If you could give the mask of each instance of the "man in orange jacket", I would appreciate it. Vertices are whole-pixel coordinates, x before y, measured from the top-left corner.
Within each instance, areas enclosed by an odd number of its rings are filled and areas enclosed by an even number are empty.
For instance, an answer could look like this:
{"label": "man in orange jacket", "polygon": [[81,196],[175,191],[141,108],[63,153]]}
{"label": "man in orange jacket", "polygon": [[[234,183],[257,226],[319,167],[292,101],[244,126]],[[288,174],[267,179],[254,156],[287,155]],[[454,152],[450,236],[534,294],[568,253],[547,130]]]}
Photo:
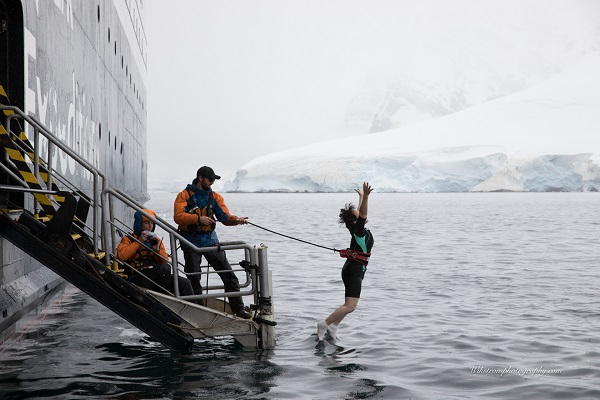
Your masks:
{"label": "man in orange jacket", "polygon": [[[170,266],[168,263],[168,255],[162,241],[153,234],[155,227],[153,222],[139,211],[134,214],[134,222],[133,233],[123,237],[117,248],[117,258],[122,261],[127,262],[135,271],[130,274],[130,281],[141,287],[153,290],[161,290],[156,286],[158,285],[174,293],[174,284]],[[178,278],[178,283],[180,294],[185,296],[194,294],[189,280],[182,276]],[[155,218],[155,213],[151,210],[145,209],[143,211]]]}
{"label": "man in orange jacket", "polygon": [[[179,230],[182,236],[197,247],[205,247],[214,246],[219,243],[215,229],[217,221],[227,225],[247,224],[247,217],[238,217],[230,213],[221,195],[213,191],[211,187],[215,180],[220,178],[209,166],[203,166],[197,172],[196,178],[182,191],[178,195],[174,203],[174,220],[179,226]],[[223,250],[216,248],[211,252],[199,253],[182,244],[185,262],[185,273],[197,273],[201,271],[202,253],[210,265],[217,271],[231,271],[232,269]],[[240,292],[239,280],[234,272],[219,273],[227,292]],[[245,310],[242,298],[238,297],[229,297],[229,302],[233,312],[240,318],[250,318],[249,312]],[[202,287],[200,281],[200,276],[190,276],[194,294],[202,294]]]}

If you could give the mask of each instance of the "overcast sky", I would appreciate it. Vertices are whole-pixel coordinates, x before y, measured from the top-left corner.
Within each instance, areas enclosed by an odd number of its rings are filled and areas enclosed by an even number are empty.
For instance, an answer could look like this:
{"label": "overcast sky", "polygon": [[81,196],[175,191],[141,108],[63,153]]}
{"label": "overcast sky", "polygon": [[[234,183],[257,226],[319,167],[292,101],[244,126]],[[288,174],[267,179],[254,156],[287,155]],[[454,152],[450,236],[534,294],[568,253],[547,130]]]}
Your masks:
{"label": "overcast sky", "polygon": [[[403,54],[423,41],[443,39],[444,29],[474,23],[494,29],[511,29],[511,21],[518,15],[530,18],[534,30],[538,19],[560,18],[575,26],[586,18],[600,18],[599,1],[502,0],[173,0],[168,2],[146,1],[146,29],[148,41],[148,142],[149,186],[154,187],[161,182],[191,181],[198,167],[208,165],[225,178],[232,176],[236,170],[252,159],[269,153],[346,135],[342,128],[347,107],[354,96],[360,93],[369,77],[401,62]],[[564,12],[566,4],[575,4],[573,13]]]}

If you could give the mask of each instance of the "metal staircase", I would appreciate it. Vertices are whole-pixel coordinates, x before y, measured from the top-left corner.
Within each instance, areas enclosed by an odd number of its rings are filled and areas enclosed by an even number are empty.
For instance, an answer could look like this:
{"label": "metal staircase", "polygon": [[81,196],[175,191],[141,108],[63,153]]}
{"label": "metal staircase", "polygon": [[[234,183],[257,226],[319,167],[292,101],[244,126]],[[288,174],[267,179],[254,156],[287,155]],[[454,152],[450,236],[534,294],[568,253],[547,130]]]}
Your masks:
{"label": "metal staircase", "polygon": [[[116,247],[123,232],[129,231],[130,224],[126,223],[136,210],[144,214],[144,207],[119,190],[108,188],[105,176],[57,138],[40,123],[17,108],[9,105],[0,85],[0,115],[5,117],[0,124],[0,141],[3,158],[0,162],[0,172],[9,179],[9,184],[0,185],[0,235],[123,318],[170,349],[177,351],[189,351],[196,339],[213,336],[232,335],[241,345],[267,349],[275,345],[270,273],[267,264],[267,248],[262,245],[258,247],[239,242],[221,244],[221,249],[241,253],[240,268],[233,272],[247,276],[240,292],[224,293],[221,285],[209,285],[204,295],[180,296],[177,277],[183,274],[177,251],[181,242],[188,244],[170,224],[158,217],[147,216],[168,236],[171,252],[169,262],[173,272],[174,292],[163,289],[156,291],[140,288],[126,279],[131,266],[116,259]],[[65,154],[86,172],[92,183],[92,190],[83,190],[53,169],[57,151]],[[232,296],[252,296],[253,319],[247,320],[235,317],[224,299]],[[31,142],[24,133],[21,124],[29,125],[34,134]],[[14,204],[10,199],[22,194],[22,204]],[[196,304],[200,299],[206,306]],[[203,252],[209,249],[196,249]]]}

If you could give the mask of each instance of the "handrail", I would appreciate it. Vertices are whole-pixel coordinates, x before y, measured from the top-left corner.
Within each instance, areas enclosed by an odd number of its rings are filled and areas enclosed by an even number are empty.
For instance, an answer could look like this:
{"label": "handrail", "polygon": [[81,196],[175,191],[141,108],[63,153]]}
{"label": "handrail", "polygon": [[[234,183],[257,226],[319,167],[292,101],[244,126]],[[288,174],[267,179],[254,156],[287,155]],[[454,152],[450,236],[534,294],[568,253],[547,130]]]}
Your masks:
{"label": "handrail", "polygon": [[[48,171],[48,175],[46,185],[49,190],[51,187],[53,178],[52,167],[53,145],[64,152],[71,157],[81,166],[93,175],[93,200],[91,205],[93,209],[92,234],[92,241],[94,249],[94,253],[98,255],[98,237],[103,242],[105,235],[98,231],[98,222],[99,210],[101,206],[98,200],[99,186],[99,179],[102,179],[101,184],[102,190],[106,189],[106,176],[69,147],[62,142],[54,135],[40,122],[35,118],[25,114],[22,110],[17,107],[13,106],[0,105],[0,111],[10,110],[14,113],[6,115],[6,122],[5,126],[10,139],[10,120],[19,118],[29,123],[34,129],[34,139],[33,143],[34,161],[33,159],[35,177],[41,181],[39,173],[40,161],[39,136],[40,132],[49,142],[48,145],[47,158],[45,165]],[[101,243],[102,247],[105,247],[105,243]],[[65,181],[67,180],[61,177]]]}
{"label": "handrail", "polygon": [[60,191],[49,190],[39,189],[33,189],[26,187],[19,187],[7,185],[1,185],[0,183],[0,190],[5,191],[21,192],[26,193],[31,193],[50,194],[54,195],[60,193]]}
{"label": "handrail", "polygon": [[[239,249],[239,245],[246,245],[246,242],[240,241],[229,241],[225,242],[222,242],[217,246],[205,248],[208,250],[198,250],[204,252],[211,250],[214,250],[214,247],[229,249]],[[234,272],[238,272],[245,271],[244,269],[232,269],[231,271],[227,270],[223,271],[216,271],[216,270],[204,272],[192,273],[188,272],[184,273],[188,276],[205,275],[217,274],[218,275]],[[126,227],[125,223],[119,220],[114,221],[110,220],[106,221],[110,226],[118,231],[122,231],[129,228],[121,228],[114,222],[117,221],[121,224],[121,227]],[[224,285],[223,284],[219,285],[207,286],[205,288],[208,290],[224,289]],[[251,282],[247,279],[245,283],[240,283],[240,288],[249,286]],[[168,262],[170,261],[153,251],[157,255],[165,261]],[[177,267],[185,265],[177,261]],[[132,238],[140,243],[136,238]],[[157,226],[161,226],[161,224],[156,224]],[[173,264],[175,268],[175,263],[173,263]],[[190,250],[194,251],[193,248]]]}
{"label": "handrail", "polygon": [[[144,211],[145,207],[133,200],[125,193],[118,189],[109,188],[102,191],[103,212],[104,232],[110,232],[110,246],[111,251],[107,251],[106,254],[108,264],[112,263],[112,254],[116,253],[116,226],[110,222],[114,219],[113,205],[111,198],[113,197],[119,200],[131,208],[139,212],[170,235],[169,237],[171,252],[171,260],[175,293],[175,297],[186,299],[199,299],[225,297],[237,297],[247,295],[252,295],[257,296],[257,288],[258,284],[255,273],[250,274],[250,282],[253,286],[249,291],[230,292],[226,292],[215,294],[195,295],[189,296],[180,296],[179,291],[177,278],[179,273],[178,267],[177,240],[182,244],[187,246],[193,251],[199,253],[214,251],[214,246],[201,248],[196,246],[179,234],[175,228],[166,221],[158,216],[154,217]],[[258,257],[256,248],[243,241],[229,242],[220,244],[219,248],[223,250],[237,250],[244,249],[246,258],[252,265],[256,265]],[[109,212],[108,216],[104,213]]]}

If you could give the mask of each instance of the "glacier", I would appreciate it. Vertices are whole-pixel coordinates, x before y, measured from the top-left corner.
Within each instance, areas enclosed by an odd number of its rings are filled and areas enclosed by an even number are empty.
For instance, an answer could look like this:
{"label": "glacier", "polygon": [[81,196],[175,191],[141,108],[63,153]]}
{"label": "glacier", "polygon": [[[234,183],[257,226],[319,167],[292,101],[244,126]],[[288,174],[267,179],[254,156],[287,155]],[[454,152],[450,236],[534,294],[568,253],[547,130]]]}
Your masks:
{"label": "glacier", "polygon": [[224,192],[350,192],[364,181],[369,181],[378,192],[463,192],[516,191],[538,192],[559,191],[600,191],[600,69],[600,52],[594,52],[552,77],[530,88],[434,119],[377,133],[352,136],[309,145],[256,158],[239,169],[234,177],[223,184]]}

